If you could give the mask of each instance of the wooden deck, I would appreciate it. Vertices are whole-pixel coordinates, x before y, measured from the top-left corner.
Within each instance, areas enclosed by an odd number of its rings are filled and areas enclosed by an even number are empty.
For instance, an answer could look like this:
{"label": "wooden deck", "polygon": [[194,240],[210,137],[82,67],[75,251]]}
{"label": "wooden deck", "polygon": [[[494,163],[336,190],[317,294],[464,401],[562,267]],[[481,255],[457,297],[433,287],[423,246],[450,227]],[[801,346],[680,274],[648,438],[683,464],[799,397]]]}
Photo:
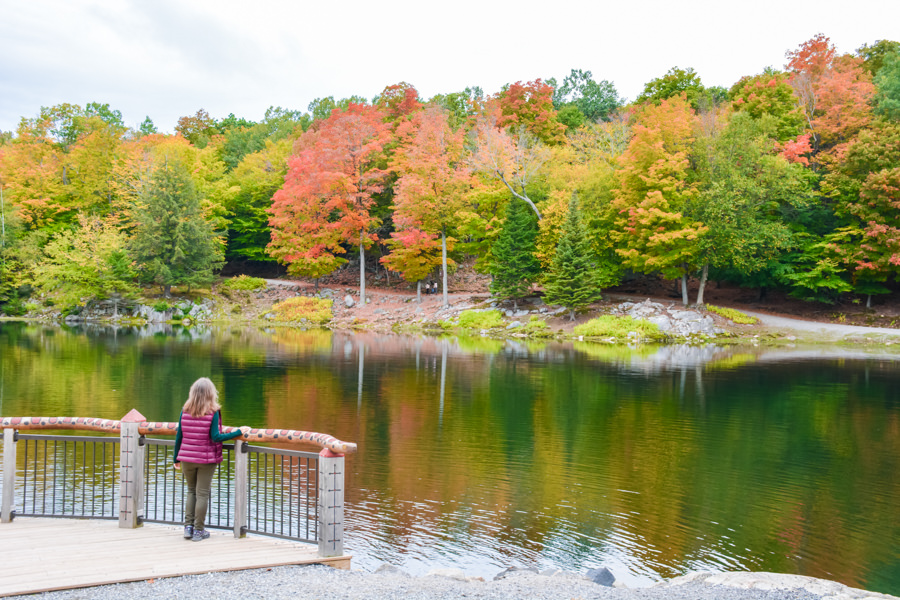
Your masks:
{"label": "wooden deck", "polygon": [[237,540],[230,531],[210,530],[211,537],[201,542],[184,540],[181,527],[148,524],[136,529],[119,529],[117,521],[36,518],[20,517],[0,526],[0,597],[14,595],[219,571],[241,570],[285,565],[318,563],[346,569],[350,568],[350,556],[324,559],[317,557],[317,546],[284,540],[251,535]]}

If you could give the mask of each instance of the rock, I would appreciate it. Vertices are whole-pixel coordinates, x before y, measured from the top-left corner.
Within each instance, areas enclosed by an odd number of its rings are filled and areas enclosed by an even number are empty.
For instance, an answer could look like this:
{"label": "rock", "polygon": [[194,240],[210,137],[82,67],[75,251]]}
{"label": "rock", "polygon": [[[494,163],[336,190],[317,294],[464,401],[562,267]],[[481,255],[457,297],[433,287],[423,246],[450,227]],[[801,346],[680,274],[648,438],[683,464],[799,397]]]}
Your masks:
{"label": "rock", "polygon": [[344,303],[347,308],[352,308],[355,304],[354,300],[353,299],[350,295],[346,295],[344,298]]}
{"label": "rock", "polygon": [[508,309],[504,311],[503,311],[505,316],[508,317],[512,318],[514,315],[513,311]]}
{"label": "rock", "polygon": [[526,316],[529,314],[529,310],[517,310],[512,316],[516,318],[518,318]]}
{"label": "rock", "polygon": [[506,329],[509,330],[521,327],[524,325],[519,321],[514,321],[507,325]]}
{"label": "rock", "polygon": [[383,563],[373,572],[376,574],[400,575],[402,576],[409,577],[411,576],[398,567],[394,565]]}
{"label": "rock", "polygon": [[511,574],[518,572],[524,572],[539,573],[539,569],[532,567],[527,568],[515,567],[509,567],[496,575],[493,579],[495,581],[500,580],[505,578]]}
{"label": "rock", "polygon": [[592,569],[587,572],[585,576],[587,579],[599,585],[610,587],[615,583],[615,576],[605,567],[594,569]]}
{"label": "rock", "polygon": [[383,309],[379,308],[373,311],[373,314],[384,314],[387,312]]}
{"label": "rock", "polygon": [[534,306],[544,306],[544,302],[542,298],[540,297],[535,297],[527,300],[530,303]]}
{"label": "rock", "polygon": [[461,569],[455,568],[440,568],[431,570],[426,575],[426,577],[432,576],[443,577],[460,581],[466,581],[467,579],[465,574]]}
{"label": "rock", "polygon": [[656,316],[652,316],[646,320],[657,325],[662,332],[668,332],[672,330],[672,324],[671,320],[667,317],[663,315]]}

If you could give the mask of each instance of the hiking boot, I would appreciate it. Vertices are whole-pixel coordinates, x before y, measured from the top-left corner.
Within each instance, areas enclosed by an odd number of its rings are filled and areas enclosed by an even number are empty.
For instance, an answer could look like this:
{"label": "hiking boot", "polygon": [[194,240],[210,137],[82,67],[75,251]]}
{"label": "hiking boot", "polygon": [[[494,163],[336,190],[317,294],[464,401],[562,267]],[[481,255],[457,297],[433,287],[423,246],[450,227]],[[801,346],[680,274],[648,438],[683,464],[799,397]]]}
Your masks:
{"label": "hiking boot", "polygon": [[208,531],[201,529],[194,529],[193,532],[192,538],[191,538],[193,542],[201,541],[210,537],[210,533]]}
{"label": "hiking boot", "polygon": [[185,526],[184,529],[184,538],[187,539],[192,539],[194,533],[194,529],[193,526]]}

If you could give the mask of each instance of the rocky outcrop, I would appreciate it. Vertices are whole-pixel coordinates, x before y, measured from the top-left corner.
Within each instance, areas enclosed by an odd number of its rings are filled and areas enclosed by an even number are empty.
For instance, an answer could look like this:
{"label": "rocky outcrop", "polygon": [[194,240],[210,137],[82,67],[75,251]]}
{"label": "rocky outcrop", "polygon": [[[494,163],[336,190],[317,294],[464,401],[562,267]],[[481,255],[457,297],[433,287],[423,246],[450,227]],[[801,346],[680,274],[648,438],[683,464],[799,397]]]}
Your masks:
{"label": "rocky outcrop", "polygon": [[644,319],[657,325],[661,331],[672,336],[690,338],[700,336],[713,337],[726,331],[716,326],[713,316],[697,310],[685,310],[678,308],[673,304],[666,305],[648,299],[641,303],[625,302],[614,307],[612,314],[631,317],[635,319]]}

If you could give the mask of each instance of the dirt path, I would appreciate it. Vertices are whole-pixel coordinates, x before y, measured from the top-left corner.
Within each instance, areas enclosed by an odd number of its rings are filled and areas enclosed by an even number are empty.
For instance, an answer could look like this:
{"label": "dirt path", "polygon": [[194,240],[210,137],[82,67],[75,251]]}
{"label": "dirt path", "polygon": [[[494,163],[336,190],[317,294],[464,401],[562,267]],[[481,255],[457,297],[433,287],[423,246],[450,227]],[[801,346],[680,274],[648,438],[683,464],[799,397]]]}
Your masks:
{"label": "dirt path", "polygon": [[809,332],[836,339],[844,338],[848,336],[883,335],[894,336],[900,338],[900,329],[896,329],[876,327],[868,327],[809,321],[744,310],[742,310],[745,314],[755,317],[765,326],[777,329],[783,329],[801,332]]}

